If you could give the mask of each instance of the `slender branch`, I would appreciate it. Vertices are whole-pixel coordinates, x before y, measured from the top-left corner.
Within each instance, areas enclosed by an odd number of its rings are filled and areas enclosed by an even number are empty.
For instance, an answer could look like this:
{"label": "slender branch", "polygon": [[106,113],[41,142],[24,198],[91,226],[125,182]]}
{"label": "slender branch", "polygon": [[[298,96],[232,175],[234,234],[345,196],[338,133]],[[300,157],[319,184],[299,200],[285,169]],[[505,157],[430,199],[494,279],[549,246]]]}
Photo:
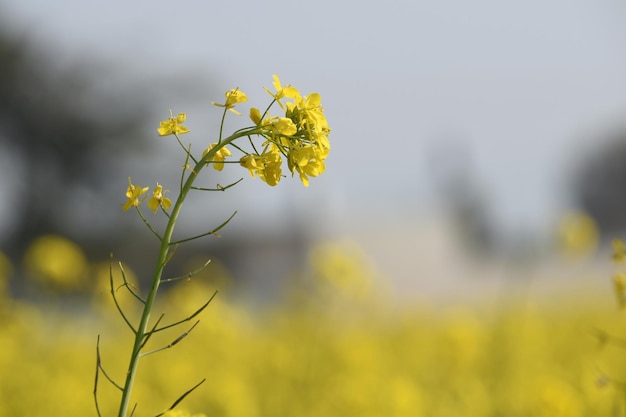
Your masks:
{"label": "slender branch", "polygon": [[223,134],[223,128],[225,120],[226,113],[228,109],[226,108],[228,107],[224,107],[224,109],[222,117],[220,124],[219,136],[218,140],[218,144],[221,143]]}
{"label": "slender branch", "polygon": [[255,153],[258,155],[260,155],[259,151],[257,150],[255,145],[251,137],[249,136],[248,135],[248,140]]}
{"label": "slender branch", "polygon": [[112,268],[112,255],[111,253],[110,266],[110,286],[112,297],[118,311],[128,326],[136,336],[137,335],[137,331],[134,327],[129,320],[118,302],[116,294],[116,290],[114,286],[114,282]]}
{"label": "slender branch", "polygon": [[[248,154],[247,152],[236,144],[235,143],[231,143],[231,146],[236,149],[243,153],[244,154]],[[236,161],[236,163],[239,163],[239,161]]]}
{"label": "slender branch", "polygon": [[209,259],[199,268],[195,270],[188,273],[188,274],[171,278],[163,279],[162,278],[162,283],[176,281],[184,279],[188,279],[192,277],[202,271],[211,263],[211,259]]}
{"label": "slender branch", "polygon": [[172,244],[178,244],[186,242],[200,238],[206,236],[214,234],[220,230],[227,225],[230,221],[237,213],[237,211],[235,211],[228,219],[216,228],[211,231],[192,237],[176,241],[171,243]]}
{"label": "slender branch", "polygon": [[142,353],[141,356],[146,356],[160,351],[165,350],[174,346],[184,339],[197,325],[199,322],[199,320],[194,323],[190,329],[182,334],[177,338],[169,344],[160,348],[147,352]]}
{"label": "slender branch", "polygon": [[152,333],[154,333],[162,331],[176,326],[187,321],[189,321],[195,317],[203,311],[210,303],[213,300],[217,293],[217,291],[215,291],[208,301],[197,310],[191,315],[174,323],[172,323],[163,327],[154,329]]}
{"label": "slender branch", "polygon": [[191,154],[191,143],[187,149],[182,143],[182,142],[179,137],[178,134],[174,133],[174,137],[175,136],[177,141],[179,144],[183,149],[188,156],[192,159],[195,164],[197,164],[197,160]]}
{"label": "slender branch", "polygon": [[141,345],[140,349],[143,349],[149,340],[151,336],[155,333],[155,330],[160,322],[163,318],[164,317],[164,313],[162,313],[155,323],[153,327],[150,331],[146,333],[145,337]]}
{"label": "slender branch", "polygon": [[97,335],[97,343],[96,350],[97,354],[96,363],[96,368],[94,386],[93,392],[95,404],[96,409],[98,417],[102,417],[99,406],[97,391],[98,386],[99,382],[99,373],[101,366],[101,361],[99,349],[99,345],[100,335]]}
{"label": "slender branch", "polygon": [[[97,349],[98,363],[98,368],[112,385],[121,391],[124,389],[119,384],[114,381],[106,371],[102,365],[101,360],[101,359],[99,348],[99,344]],[[98,338],[98,345],[99,343],[99,336]]]}
{"label": "slender branch", "polygon": [[184,393],[169,407],[166,411],[159,414],[155,417],[159,417],[163,415],[167,412],[170,411],[176,407],[182,400],[206,381],[206,378],[203,378],[200,382]]}
{"label": "slender branch", "polygon": [[167,265],[172,258],[176,252],[176,249],[177,251],[179,245],[178,244],[174,244],[172,248],[169,252],[162,266],[162,267],[166,267],[164,266]]}
{"label": "slender branch", "polygon": [[210,188],[196,187],[192,187],[192,189],[202,191],[225,191],[230,188],[236,185],[242,181],[243,181],[243,177],[238,180],[237,181],[226,186],[222,186],[218,184],[216,188]]}
{"label": "slender branch", "polygon": [[160,241],[163,239],[161,235],[154,229],[148,221],[143,215],[141,211],[137,205],[136,210],[144,223],[148,228]]}
{"label": "slender branch", "polygon": [[138,294],[133,290],[133,286],[132,284],[128,282],[126,274],[121,261],[119,263],[119,267],[122,274],[124,284],[123,284],[131,294],[143,304],[145,304],[145,300]]}

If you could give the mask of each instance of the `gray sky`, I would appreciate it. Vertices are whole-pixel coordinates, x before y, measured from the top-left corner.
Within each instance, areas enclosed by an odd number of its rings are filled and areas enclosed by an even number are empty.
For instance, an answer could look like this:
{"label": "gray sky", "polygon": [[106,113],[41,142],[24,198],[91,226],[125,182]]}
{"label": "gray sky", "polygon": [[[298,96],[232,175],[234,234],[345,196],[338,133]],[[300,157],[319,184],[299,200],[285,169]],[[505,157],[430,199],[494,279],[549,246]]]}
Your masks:
{"label": "gray sky", "polygon": [[[333,132],[330,139],[333,146],[326,173],[305,190],[295,183],[266,192],[268,210],[276,204],[330,211],[337,221],[358,211],[428,210],[435,204],[433,178],[438,163],[432,157],[451,147],[467,157],[471,172],[493,205],[494,220],[509,232],[540,228],[555,217],[565,204],[563,186],[570,164],[598,143],[598,135],[623,122],[626,110],[626,4],[619,0],[487,1],[391,1],[381,2],[322,0],[311,2],[285,1],[144,1],[24,0],[8,2],[0,0],[1,10],[10,15],[16,31],[31,35],[58,50],[59,60],[93,56],[99,60],[109,60],[135,76],[190,73],[210,77],[217,73],[224,91],[237,85],[251,97],[251,103],[266,103],[261,87],[270,85],[273,72],[305,93],[319,91]],[[203,127],[180,96],[163,103],[163,110],[187,111],[195,133]],[[221,97],[206,97],[207,104]],[[452,163],[465,157],[452,156]]]}

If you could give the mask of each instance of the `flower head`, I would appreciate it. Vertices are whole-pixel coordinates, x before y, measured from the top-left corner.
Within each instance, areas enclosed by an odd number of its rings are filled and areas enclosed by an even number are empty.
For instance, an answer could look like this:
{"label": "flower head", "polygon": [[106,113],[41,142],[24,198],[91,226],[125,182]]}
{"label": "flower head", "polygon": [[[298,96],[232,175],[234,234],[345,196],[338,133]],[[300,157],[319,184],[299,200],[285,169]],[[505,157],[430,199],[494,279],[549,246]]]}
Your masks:
{"label": "flower head", "polygon": [[144,201],[147,196],[144,196],[141,200],[139,197],[146,193],[150,187],[145,187],[143,188],[139,185],[135,185],[131,183],[131,179],[129,176],[129,185],[126,192],[126,196],[128,199],[123,206],[123,210],[126,211],[132,206],[137,207]]}
{"label": "flower head", "polygon": [[175,135],[188,133],[189,129],[182,125],[186,119],[186,113],[180,113],[174,118],[171,109],[170,111],[170,117],[166,120],[160,122],[160,127],[158,128],[158,132],[160,136],[166,136],[174,134]]}
{"label": "flower head", "polygon": [[234,105],[241,103],[246,102],[248,99],[245,93],[244,93],[237,88],[227,91],[225,94],[226,98],[226,102],[223,104],[221,104],[214,102],[211,103],[219,107],[223,107],[238,115],[242,115],[238,111],[234,110]]}
{"label": "flower head", "polygon": [[158,183],[153,191],[153,195],[148,202],[148,207],[156,213],[156,212],[161,205],[166,211],[170,208],[172,203],[170,199],[164,196],[169,190],[163,191],[163,187]]}
{"label": "flower head", "polygon": [[[225,147],[221,147],[213,156],[213,158],[209,161],[207,161],[207,164],[212,161],[214,169],[218,171],[222,171],[224,166],[224,161],[227,156],[231,156],[231,152]],[[203,152],[202,157],[204,158],[218,143],[213,143]]]}

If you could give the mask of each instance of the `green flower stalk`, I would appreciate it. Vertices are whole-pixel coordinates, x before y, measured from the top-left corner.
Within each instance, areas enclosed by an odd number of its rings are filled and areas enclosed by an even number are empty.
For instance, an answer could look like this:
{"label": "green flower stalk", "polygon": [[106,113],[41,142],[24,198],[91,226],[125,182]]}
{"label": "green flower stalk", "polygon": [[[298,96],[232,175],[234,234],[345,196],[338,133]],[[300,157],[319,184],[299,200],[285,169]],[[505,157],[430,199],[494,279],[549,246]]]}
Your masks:
{"label": "green flower stalk", "polygon": [[[181,175],[179,194],[173,201],[165,196],[168,192],[158,181],[150,197],[149,188],[134,184],[130,178],[126,193],[127,201],[122,204],[124,212],[134,207],[145,225],[161,242],[149,290],[144,297],[127,281],[123,266],[119,264],[124,283],[122,285],[143,307],[138,324],[133,324],[118,302],[112,268],[110,275],[111,293],[119,313],[135,336],[130,354],[127,371],[123,384],[118,384],[105,370],[102,365],[99,344],[97,348],[97,362],[94,395],[97,412],[101,416],[97,391],[100,374],[121,391],[118,417],[127,417],[131,408],[130,401],[140,358],[173,347],[189,334],[198,321],[168,345],[152,350],[146,350],[147,341],[157,332],[178,327],[198,316],[210,303],[212,296],[191,315],[170,324],[161,324],[163,314],[153,321],[151,315],[161,283],[190,277],[208,265],[208,260],[201,268],[182,277],[164,278],[164,270],[179,244],[216,233],[234,217],[235,213],[215,229],[193,236],[177,240],[173,239],[174,230],[186,198],[191,191],[223,191],[238,184],[241,180],[229,185],[210,188],[196,185],[204,168],[209,165],[221,172],[234,152],[240,152],[239,165],[247,169],[253,177],[257,176],[271,186],[277,185],[283,177],[281,164],[285,158],[292,175],[297,172],[304,185],[309,186],[309,177],[315,177],[325,171],[325,162],[330,146],[328,140],[330,129],[324,115],[319,94],[315,93],[303,97],[293,86],[282,86],[278,77],[274,76],[275,94],[266,89],[273,99],[263,113],[254,107],[250,111],[250,118],[254,124],[236,131],[224,138],[222,134],[227,111],[241,115],[234,107],[248,100],[247,96],[237,88],[227,91],[225,103],[212,103],[224,109],[218,141],[210,144],[199,158],[192,155],[190,146],[185,146],[178,137],[191,131],[184,126],[187,117],[184,112],[174,116],[170,109],[170,117],[161,122],[157,131],[160,136],[174,136],[184,152],[185,161]],[[157,230],[142,213],[141,206],[147,200],[149,209],[156,213],[160,210],[167,218],[167,223],[162,231]],[[184,398],[205,381],[202,380],[177,398],[161,415],[173,410]],[[269,109],[277,103],[284,116],[269,116]],[[235,141],[245,137],[249,149]],[[132,408],[131,415],[135,413],[136,403]]]}

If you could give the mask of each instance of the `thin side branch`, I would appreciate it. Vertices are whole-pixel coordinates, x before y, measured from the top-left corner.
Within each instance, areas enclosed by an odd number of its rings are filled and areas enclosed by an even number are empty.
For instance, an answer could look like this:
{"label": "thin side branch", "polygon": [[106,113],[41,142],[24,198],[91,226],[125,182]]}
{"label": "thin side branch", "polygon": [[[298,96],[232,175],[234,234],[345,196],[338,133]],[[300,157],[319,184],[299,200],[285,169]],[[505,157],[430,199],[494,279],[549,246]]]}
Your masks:
{"label": "thin side branch", "polygon": [[141,212],[141,211],[137,205],[136,209],[140,217],[144,223],[148,228],[159,240],[160,241],[162,241],[163,237],[155,230],[149,222],[143,215]]}
{"label": "thin side branch", "polygon": [[224,191],[236,185],[242,181],[243,181],[243,177],[241,178],[235,182],[225,186],[217,185],[216,188],[212,188],[196,187],[191,187],[191,189],[202,191]]}
{"label": "thin side branch", "polygon": [[210,303],[213,300],[217,293],[217,291],[215,291],[208,301],[197,310],[191,315],[177,322],[167,325],[163,327],[154,329],[152,332],[153,333],[159,332],[173,327],[190,320],[192,319],[202,312]]}
{"label": "thin side branch", "polygon": [[101,366],[100,354],[99,349],[99,345],[100,335],[98,335],[97,338],[97,349],[96,368],[94,386],[93,392],[95,404],[95,406],[97,413],[98,417],[102,417],[99,406],[97,391],[99,380],[99,373]]}
{"label": "thin side branch", "polygon": [[192,159],[195,164],[199,163],[198,162],[191,154],[191,143],[187,149],[182,143],[182,142],[179,137],[178,134],[174,133],[174,135],[176,138],[179,144],[185,151],[188,157]]}
{"label": "thin side branch", "polygon": [[174,346],[184,339],[197,325],[199,322],[199,320],[194,323],[190,329],[182,334],[169,344],[160,348],[147,352],[141,354],[142,357],[145,356],[164,350],[168,349]]}
{"label": "thin side branch", "polygon": [[116,290],[114,286],[114,282],[112,268],[112,256],[111,254],[110,265],[110,287],[112,296],[117,309],[120,314],[128,326],[132,331],[136,335],[137,331],[126,316],[117,299],[116,294]]}
{"label": "thin side branch", "polygon": [[159,417],[163,415],[167,412],[173,410],[182,400],[206,381],[206,378],[203,378],[202,380],[190,389],[181,395],[167,410],[161,413],[154,417]]}
{"label": "thin side branch", "polygon": [[191,278],[197,274],[202,271],[211,263],[211,259],[209,259],[199,268],[184,275],[171,278],[163,279],[161,281],[162,283],[176,281],[184,279],[188,279]]}
{"label": "thin side branch", "polygon": [[153,327],[150,331],[145,334],[145,337],[140,346],[140,351],[145,346],[157,327],[160,322],[164,316],[164,313],[162,313],[155,323]]}
{"label": "thin side branch", "polygon": [[167,256],[162,265],[162,267],[166,267],[165,266],[173,257],[179,245],[177,244],[176,243],[168,253]]}
{"label": "thin side branch", "polygon": [[[109,375],[102,365],[102,358],[100,355],[100,335],[98,335],[98,340],[96,343],[96,364],[99,368],[96,370],[102,371],[102,373],[106,378],[113,386],[121,391],[123,390],[122,386],[113,380]],[[96,386],[98,382],[98,372],[96,372]],[[94,389],[94,395],[95,393],[95,387]]]}
{"label": "thin side branch", "polygon": [[138,300],[143,304],[147,302],[133,290],[134,285],[128,282],[122,262],[120,260],[119,265],[119,266],[123,279],[124,285],[131,294]]}
{"label": "thin side branch", "polygon": [[235,211],[228,219],[216,228],[211,231],[192,237],[176,241],[170,243],[171,245],[178,244],[197,239],[206,236],[215,234],[229,223],[232,219],[237,213],[237,211]]}

